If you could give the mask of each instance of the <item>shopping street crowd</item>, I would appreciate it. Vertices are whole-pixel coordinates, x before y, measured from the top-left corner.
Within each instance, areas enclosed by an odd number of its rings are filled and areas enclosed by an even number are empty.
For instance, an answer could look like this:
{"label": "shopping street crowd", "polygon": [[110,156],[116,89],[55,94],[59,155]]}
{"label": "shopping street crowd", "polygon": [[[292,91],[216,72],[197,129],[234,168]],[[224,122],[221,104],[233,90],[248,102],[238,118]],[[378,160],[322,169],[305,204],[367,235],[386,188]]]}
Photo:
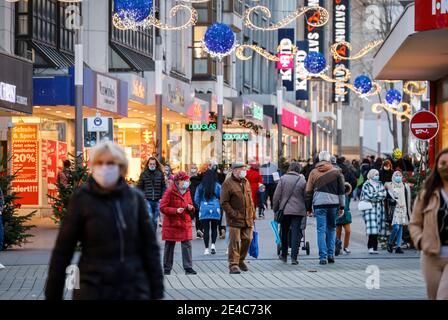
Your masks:
{"label": "shopping street crowd", "polygon": [[[349,201],[356,200],[364,220],[368,237],[367,250],[369,254],[378,254],[380,238],[387,237],[386,250],[401,254],[404,230],[409,230],[410,238],[406,240],[422,253],[422,268],[427,284],[429,299],[448,299],[448,149],[437,157],[435,166],[415,200],[408,180],[414,173],[416,167],[409,158],[394,155],[389,159],[368,157],[360,161],[349,162],[343,157],[336,157],[325,151],[320,152],[316,158],[303,166],[296,160],[281,169],[269,160],[261,165],[252,160],[249,164],[235,162],[227,169],[220,168],[214,160],[200,166],[192,165],[189,172],[171,172],[171,167],[161,165],[155,157],[150,157],[135,188],[125,180],[128,164],[124,151],[113,142],[105,142],[92,149],[90,161],[91,173],[86,183],[74,193],[69,203],[68,212],[61,225],[50,263],[46,292],[47,299],[62,299],[66,272],[77,246],[81,248],[80,269],[80,289],[74,291],[74,299],[163,299],[163,275],[169,275],[173,267],[174,251],[177,241],[181,246],[183,267],[187,275],[197,274],[193,267],[192,244],[193,235],[204,240],[204,255],[215,255],[218,236],[227,242],[229,274],[237,274],[250,271],[245,261],[247,254],[257,257],[257,243],[254,230],[256,219],[264,219],[264,212],[269,204],[276,215],[271,227],[281,240],[279,259],[285,264],[290,256],[291,264],[297,265],[300,243],[309,218],[316,217],[319,264],[335,263],[335,257],[341,254],[349,254],[351,214]],[[156,233],[160,226],[164,250],[161,258]]]}

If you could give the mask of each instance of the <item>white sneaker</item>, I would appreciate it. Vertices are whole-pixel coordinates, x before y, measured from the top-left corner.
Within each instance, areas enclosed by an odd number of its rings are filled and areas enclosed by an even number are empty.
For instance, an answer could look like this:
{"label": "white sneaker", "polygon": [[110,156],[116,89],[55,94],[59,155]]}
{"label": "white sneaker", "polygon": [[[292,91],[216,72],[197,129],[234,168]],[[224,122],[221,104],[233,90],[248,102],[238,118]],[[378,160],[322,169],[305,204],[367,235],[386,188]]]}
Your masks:
{"label": "white sneaker", "polygon": [[348,248],[344,248],[343,250],[346,254],[350,254],[351,252]]}
{"label": "white sneaker", "polygon": [[368,251],[369,254],[374,254],[374,249],[372,248],[371,247]]}
{"label": "white sneaker", "polygon": [[210,255],[210,251],[207,247],[204,252],[204,255]]}
{"label": "white sneaker", "polygon": [[4,269],[6,267],[4,265],[0,263],[0,269]]}
{"label": "white sneaker", "polygon": [[216,251],[215,244],[211,244],[211,254],[216,254]]}

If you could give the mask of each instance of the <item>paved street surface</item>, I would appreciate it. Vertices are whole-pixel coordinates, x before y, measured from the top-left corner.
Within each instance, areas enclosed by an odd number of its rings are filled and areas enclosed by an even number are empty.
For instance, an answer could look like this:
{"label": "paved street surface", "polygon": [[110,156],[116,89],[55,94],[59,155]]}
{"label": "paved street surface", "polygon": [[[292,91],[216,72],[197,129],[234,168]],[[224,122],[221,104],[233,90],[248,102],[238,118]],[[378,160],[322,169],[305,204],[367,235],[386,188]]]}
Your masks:
{"label": "paved street surface", "polygon": [[[310,242],[311,254],[308,256],[301,250],[298,267],[283,263],[277,259],[274,237],[269,225],[273,212],[269,212],[266,220],[257,220],[257,229],[260,234],[260,255],[258,259],[249,258],[249,272],[238,275],[228,274],[224,240],[218,240],[217,247],[218,254],[211,256],[203,256],[203,241],[196,238],[193,242],[194,267],[199,273],[195,276],[186,276],[181,265],[180,245],[176,252],[174,269],[171,275],[165,278],[166,299],[426,299],[424,282],[421,275],[418,253],[413,250],[405,250],[405,254],[399,255],[381,251],[379,255],[374,256],[366,254],[366,237],[364,233],[364,224],[353,203],[352,241],[350,246],[353,254],[338,256],[335,265],[322,266],[318,265],[315,225],[315,218],[309,218],[306,233],[306,240]],[[43,292],[51,250],[58,230],[50,221],[39,219],[39,228],[34,231],[36,236],[31,243],[22,248],[0,253],[0,260],[7,268],[0,271],[0,300],[11,299],[44,299]],[[371,282],[372,277],[379,281]],[[70,292],[65,297],[70,298]]]}

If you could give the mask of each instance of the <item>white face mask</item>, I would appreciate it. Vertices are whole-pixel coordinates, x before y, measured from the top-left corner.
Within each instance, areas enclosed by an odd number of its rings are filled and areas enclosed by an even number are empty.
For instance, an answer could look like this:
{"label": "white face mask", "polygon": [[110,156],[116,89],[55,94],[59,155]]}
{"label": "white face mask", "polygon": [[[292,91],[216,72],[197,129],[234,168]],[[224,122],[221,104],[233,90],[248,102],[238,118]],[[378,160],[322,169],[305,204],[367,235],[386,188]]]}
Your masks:
{"label": "white face mask", "polygon": [[118,181],[120,177],[120,169],[118,165],[95,165],[92,169],[92,176],[97,183],[103,188],[107,189],[112,187],[115,186]]}

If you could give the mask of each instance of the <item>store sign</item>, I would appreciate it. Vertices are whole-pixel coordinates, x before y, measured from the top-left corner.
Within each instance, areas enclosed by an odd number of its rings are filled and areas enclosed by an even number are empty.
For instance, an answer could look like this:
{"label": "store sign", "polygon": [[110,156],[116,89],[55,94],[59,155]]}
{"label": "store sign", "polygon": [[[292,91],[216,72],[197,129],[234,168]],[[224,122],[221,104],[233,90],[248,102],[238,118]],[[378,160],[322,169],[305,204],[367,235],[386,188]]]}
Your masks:
{"label": "store sign", "polygon": [[178,86],[173,86],[170,84],[168,84],[168,101],[172,104],[179,107],[184,107],[185,103],[184,91]]}
{"label": "store sign", "polygon": [[[350,0],[333,0],[333,43],[342,42],[350,42]],[[332,102],[336,102],[349,103],[349,90],[339,82],[333,84]],[[345,77],[345,72],[335,72],[336,68],[344,66],[347,69],[349,69],[349,60],[342,60],[338,58],[333,60],[333,73],[337,81]],[[346,57],[350,54],[347,45],[340,45],[338,48],[338,54],[341,56]]]}
{"label": "store sign", "polygon": [[277,63],[277,68],[281,76],[283,82],[283,86],[285,86],[287,91],[294,91],[294,76],[293,78],[294,70],[294,61],[293,46],[295,37],[294,34],[294,29],[289,28],[287,29],[278,29],[278,50],[277,55],[279,59]]}
{"label": "store sign", "polygon": [[[99,143],[103,141],[114,141],[113,119],[111,118],[103,118],[109,120],[106,122],[108,126],[107,131],[89,131],[88,118],[84,118],[84,125],[83,123],[84,132],[83,137],[84,135],[84,147],[87,148],[93,147]],[[99,137],[99,142],[98,140]]]}
{"label": "store sign", "polygon": [[143,78],[132,76],[131,81],[129,85],[130,93],[130,99],[145,104],[146,102],[146,96],[147,88],[146,83]]}
{"label": "store sign", "polygon": [[448,0],[415,0],[415,30],[419,31],[448,28]]}
{"label": "store sign", "polygon": [[304,62],[307,56],[308,52],[308,41],[306,40],[304,41],[297,41],[296,44],[298,51],[295,58],[296,85],[296,100],[308,100],[309,96],[308,91],[309,81],[305,79],[308,72],[307,71],[304,65]]}
{"label": "store sign", "polygon": [[[309,25],[305,20],[305,38],[309,43],[309,52],[321,52],[323,55],[325,46],[324,41],[324,31],[323,27],[316,27]],[[314,7],[318,6],[325,7],[325,0],[305,0],[305,6]],[[307,18],[309,22],[315,23],[319,21],[320,17],[320,13],[317,11],[312,15],[308,15]]]}
{"label": "store sign", "polygon": [[104,76],[100,74],[97,74],[97,104],[98,108],[112,112],[116,113],[117,111],[117,80]]}
{"label": "store sign", "polygon": [[216,122],[213,122],[209,123],[203,123],[197,124],[193,123],[189,124],[186,125],[186,130],[189,131],[216,131],[217,129],[217,124]]}
{"label": "store sign", "polygon": [[248,133],[224,133],[223,136],[223,140],[226,141],[249,141],[250,139],[250,134]]}
{"label": "store sign", "polygon": [[14,128],[12,130],[12,139],[15,140],[27,141],[32,140],[37,140],[38,138],[38,127],[37,125],[17,124],[16,124]]}
{"label": "store sign", "polygon": [[247,100],[243,100],[243,107],[244,117],[246,118],[255,119],[261,121],[263,121],[263,117],[264,113],[263,106],[253,101]]}
{"label": "store sign", "polygon": [[290,129],[307,136],[310,134],[310,120],[289,111],[285,109],[283,109],[282,120],[282,125]]}
{"label": "store sign", "polygon": [[12,191],[18,193],[17,195],[20,199],[17,199],[17,203],[24,205],[39,205],[39,167],[38,163],[39,147],[39,143],[37,140],[33,141],[12,141],[12,172],[17,173],[17,177],[12,183]]}

